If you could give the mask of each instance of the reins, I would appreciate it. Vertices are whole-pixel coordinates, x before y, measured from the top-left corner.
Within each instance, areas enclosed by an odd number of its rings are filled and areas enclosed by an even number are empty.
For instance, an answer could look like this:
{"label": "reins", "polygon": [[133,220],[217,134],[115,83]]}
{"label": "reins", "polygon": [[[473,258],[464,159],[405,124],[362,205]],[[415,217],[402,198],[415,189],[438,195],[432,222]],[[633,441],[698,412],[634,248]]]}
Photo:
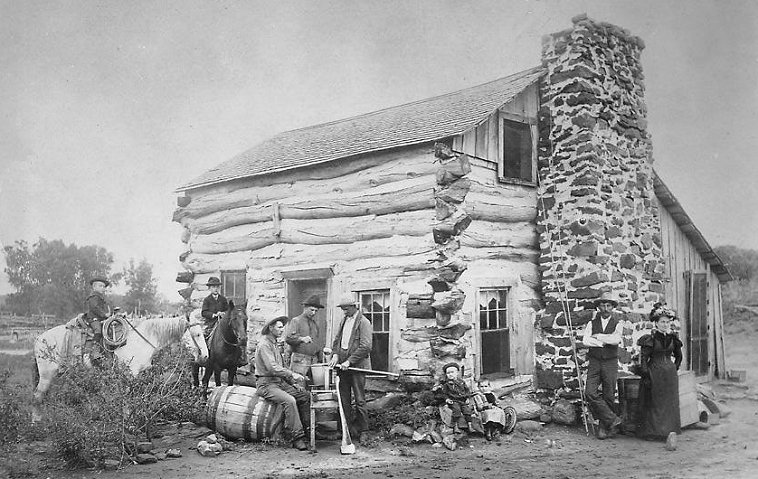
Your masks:
{"label": "reins", "polygon": [[123,318],[128,325],[143,339],[146,343],[154,349],[158,348],[152,344],[125,316]]}

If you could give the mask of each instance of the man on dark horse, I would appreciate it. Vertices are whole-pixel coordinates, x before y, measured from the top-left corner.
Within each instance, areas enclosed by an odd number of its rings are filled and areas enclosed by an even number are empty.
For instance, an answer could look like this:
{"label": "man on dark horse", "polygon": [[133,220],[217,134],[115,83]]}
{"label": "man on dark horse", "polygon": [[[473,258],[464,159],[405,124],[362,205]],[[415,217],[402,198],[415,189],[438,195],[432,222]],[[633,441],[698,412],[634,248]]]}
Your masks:
{"label": "man on dark horse", "polygon": [[87,336],[84,344],[83,353],[83,361],[86,365],[91,366],[98,363],[102,358],[102,322],[108,318],[111,314],[111,309],[105,299],[105,292],[107,287],[111,285],[110,281],[103,277],[95,277],[90,280],[90,284],[92,288],[92,293],[86,298],[85,302],[86,312],[83,317],[84,324],[87,328],[86,332]]}
{"label": "man on dark horse", "polygon": [[[218,277],[213,276],[208,279],[207,284],[211,293],[204,300],[202,305],[201,314],[204,319],[204,334],[207,344],[211,334],[218,321],[227,311],[229,307],[227,298],[220,294],[221,282]],[[240,347],[240,356],[238,359],[238,366],[243,366],[247,364],[246,354],[244,350]]]}

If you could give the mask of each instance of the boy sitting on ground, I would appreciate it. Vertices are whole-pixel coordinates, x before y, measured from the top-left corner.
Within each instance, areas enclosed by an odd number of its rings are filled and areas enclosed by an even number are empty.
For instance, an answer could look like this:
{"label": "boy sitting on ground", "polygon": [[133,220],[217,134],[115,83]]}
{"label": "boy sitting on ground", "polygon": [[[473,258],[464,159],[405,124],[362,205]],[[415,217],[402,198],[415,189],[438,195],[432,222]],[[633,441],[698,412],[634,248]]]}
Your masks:
{"label": "boy sitting on ground", "polygon": [[470,398],[472,394],[471,390],[460,376],[460,366],[456,363],[451,362],[445,365],[442,370],[444,374],[444,378],[436,385],[431,390],[441,397],[452,411],[452,424],[454,433],[460,433],[458,423],[462,416],[467,424],[469,432],[473,431],[472,424],[472,419],[473,409],[470,402]]}

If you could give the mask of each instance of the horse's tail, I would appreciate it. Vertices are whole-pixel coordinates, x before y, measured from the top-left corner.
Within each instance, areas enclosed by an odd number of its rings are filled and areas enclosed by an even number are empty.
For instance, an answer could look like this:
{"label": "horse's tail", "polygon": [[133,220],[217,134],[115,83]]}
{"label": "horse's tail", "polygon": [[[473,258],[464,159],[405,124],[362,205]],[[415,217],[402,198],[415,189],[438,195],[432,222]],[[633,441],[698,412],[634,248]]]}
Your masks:
{"label": "horse's tail", "polygon": [[32,380],[33,386],[35,389],[38,385],[40,380],[40,376],[38,363],[37,358],[35,353],[32,358],[33,363],[32,374]]}

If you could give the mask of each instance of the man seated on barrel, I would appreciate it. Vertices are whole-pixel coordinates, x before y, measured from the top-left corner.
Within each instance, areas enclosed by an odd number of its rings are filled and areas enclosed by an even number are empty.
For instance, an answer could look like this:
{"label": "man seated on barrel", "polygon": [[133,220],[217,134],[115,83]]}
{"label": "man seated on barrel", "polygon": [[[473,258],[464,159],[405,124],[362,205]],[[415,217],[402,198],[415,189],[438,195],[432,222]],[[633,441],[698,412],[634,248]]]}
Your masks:
{"label": "man seated on barrel", "polygon": [[304,376],[285,367],[283,357],[277,345],[277,339],[283,336],[285,325],[288,321],[287,316],[279,316],[266,322],[261,332],[261,339],[257,346],[255,354],[255,367],[257,391],[259,396],[284,407],[285,430],[292,436],[292,446],[300,451],[309,449],[304,440],[309,423],[310,415],[310,396],[305,390],[296,384],[305,380]]}

